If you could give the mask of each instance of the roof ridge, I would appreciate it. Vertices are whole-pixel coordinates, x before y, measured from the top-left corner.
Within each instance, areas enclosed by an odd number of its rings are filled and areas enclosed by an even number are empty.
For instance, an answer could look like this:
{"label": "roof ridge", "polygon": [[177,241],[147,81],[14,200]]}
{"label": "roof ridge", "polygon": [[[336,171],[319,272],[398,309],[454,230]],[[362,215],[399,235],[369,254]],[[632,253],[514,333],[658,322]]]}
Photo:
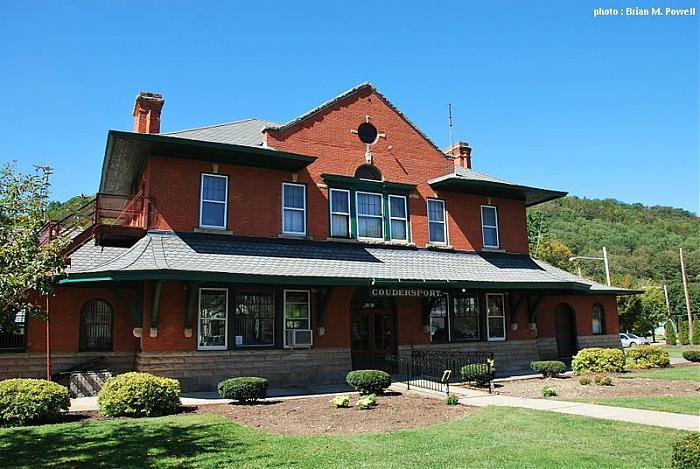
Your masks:
{"label": "roof ridge", "polygon": [[272,122],[265,119],[261,119],[253,117],[227,122],[191,128],[174,131],[162,133],[158,135],[169,135],[191,131],[207,129],[246,122],[251,121],[257,121]]}

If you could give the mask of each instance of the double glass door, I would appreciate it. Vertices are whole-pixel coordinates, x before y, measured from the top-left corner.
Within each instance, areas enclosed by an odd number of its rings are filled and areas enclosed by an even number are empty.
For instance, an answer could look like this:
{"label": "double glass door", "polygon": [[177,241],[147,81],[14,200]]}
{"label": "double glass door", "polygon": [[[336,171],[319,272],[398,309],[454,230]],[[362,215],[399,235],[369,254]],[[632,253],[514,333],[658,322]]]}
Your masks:
{"label": "double glass door", "polygon": [[353,369],[385,369],[385,361],[386,355],[396,355],[395,317],[393,309],[387,308],[362,308],[354,311],[352,321],[352,363]]}

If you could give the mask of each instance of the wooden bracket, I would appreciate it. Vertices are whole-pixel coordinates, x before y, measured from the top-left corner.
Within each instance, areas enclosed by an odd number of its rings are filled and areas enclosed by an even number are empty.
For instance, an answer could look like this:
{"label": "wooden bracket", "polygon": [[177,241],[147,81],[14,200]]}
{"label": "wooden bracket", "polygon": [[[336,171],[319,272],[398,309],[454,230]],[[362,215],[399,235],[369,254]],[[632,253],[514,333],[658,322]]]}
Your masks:
{"label": "wooden bracket", "polygon": [[[154,286],[153,292],[152,305],[150,313],[150,327],[152,331],[155,330],[157,331],[157,322],[159,309],[160,297],[162,288],[163,280],[158,280]],[[151,335],[152,337],[157,336],[152,333]]]}
{"label": "wooden bracket", "polygon": [[542,300],[544,295],[540,293],[535,297],[534,302],[529,294],[527,298],[528,320],[528,323],[535,324],[537,319],[537,309]]}
{"label": "wooden bracket", "polygon": [[333,287],[327,287],[323,288],[318,288],[318,302],[317,327],[325,327],[325,322],[329,300],[331,295],[333,291]]}

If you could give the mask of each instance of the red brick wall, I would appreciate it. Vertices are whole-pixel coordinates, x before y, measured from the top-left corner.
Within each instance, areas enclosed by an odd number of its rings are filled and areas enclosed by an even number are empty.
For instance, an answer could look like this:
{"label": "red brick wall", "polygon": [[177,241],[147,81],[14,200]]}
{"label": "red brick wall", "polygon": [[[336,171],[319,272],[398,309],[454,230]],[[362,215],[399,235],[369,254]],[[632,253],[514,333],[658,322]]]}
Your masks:
{"label": "red brick wall", "polygon": [[193,315],[193,333],[191,338],[184,337],[185,321],[185,314],[187,302],[187,292],[185,282],[167,281],[162,284],[157,322],[157,337],[150,337],[150,313],[152,306],[152,296],[154,282],[147,282],[144,291],[144,325],[141,343],[141,347],[143,352],[166,351],[183,351],[196,349],[197,323],[197,311]]}
{"label": "red brick wall", "polygon": [[604,307],[605,323],[605,334],[615,334],[619,332],[619,326],[616,305],[616,298],[613,296],[553,296],[544,298],[538,309],[538,335],[541,337],[552,337],[556,336],[555,324],[555,317],[554,313],[557,305],[561,303],[567,303],[575,312],[577,335],[582,336],[592,335],[592,308],[595,303],[599,303]]}
{"label": "red brick wall", "polygon": [[[524,204],[520,201],[446,192],[436,194],[426,181],[445,174],[450,166],[449,161],[398,114],[368,88],[343,100],[322,113],[285,132],[270,132],[266,137],[270,147],[319,157],[310,166],[296,174],[297,182],[307,186],[307,234],[314,239],[326,239],[328,235],[328,190],[320,176],[324,173],[353,176],[357,167],[365,163],[365,145],[349,130],[354,129],[369,115],[373,124],[387,136],[372,147],[374,162],[387,181],[416,184],[417,188],[408,199],[413,242],[419,246],[427,244],[426,199],[432,197],[444,198],[447,207],[449,241],[456,249],[481,250],[482,244],[480,204],[491,204],[498,207],[499,231],[502,248],[510,252],[528,252]],[[156,207],[157,216],[152,228],[181,231],[192,231],[198,226],[201,172],[215,172],[229,177],[228,229],[239,235],[275,237],[281,234],[281,182],[293,182],[294,176],[289,172],[174,158],[163,155],[150,158],[144,175],[146,191]]]}
{"label": "red brick wall", "polygon": [[[137,351],[139,346],[139,340],[133,336],[133,328],[136,327],[130,314],[107,288],[78,288],[72,287],[58,289],[55,296],[50,299],[50,335],[51,350],[58,352],[76,352],[79,348],[80,310],[87,301],[97,298],[106,300],[112,305],[114,313],[113,340],[113,351]],[[32,344],[26,350],[33,353],[46,351],[46,322],[41,319],[33,318],[29,321],[27,342]],[[136,300],[132,293],[124,292],[124,297],[132,301]],[[42,299],[41,305],[45,305]]]}

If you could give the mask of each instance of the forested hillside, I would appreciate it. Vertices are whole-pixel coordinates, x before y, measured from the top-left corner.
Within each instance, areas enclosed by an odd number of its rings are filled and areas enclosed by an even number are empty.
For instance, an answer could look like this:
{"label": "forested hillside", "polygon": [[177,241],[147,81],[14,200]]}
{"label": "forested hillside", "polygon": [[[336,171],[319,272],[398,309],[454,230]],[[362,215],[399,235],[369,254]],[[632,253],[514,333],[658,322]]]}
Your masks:
{"label": "forested hillside", "polygon": [[697,311],[700,304],[700,217],[681,209],[666,207],[647,207],[640,204],[628,204],[612,200],[591,200],[571,196],[545,203],[528,211],[531,251],[537,256],[574,272],[579,264],[583,275],[605,283],[604,265],[602,261],[584,260],[577,264],[568,261],[569,256],[602,256],[602,246],[607,247],[610,258],[610,267],[614,285],[639,288],[667,283],[673,314],[686,314],[680,271],[679,247],[683,249],[690,286],[693,311]]}

